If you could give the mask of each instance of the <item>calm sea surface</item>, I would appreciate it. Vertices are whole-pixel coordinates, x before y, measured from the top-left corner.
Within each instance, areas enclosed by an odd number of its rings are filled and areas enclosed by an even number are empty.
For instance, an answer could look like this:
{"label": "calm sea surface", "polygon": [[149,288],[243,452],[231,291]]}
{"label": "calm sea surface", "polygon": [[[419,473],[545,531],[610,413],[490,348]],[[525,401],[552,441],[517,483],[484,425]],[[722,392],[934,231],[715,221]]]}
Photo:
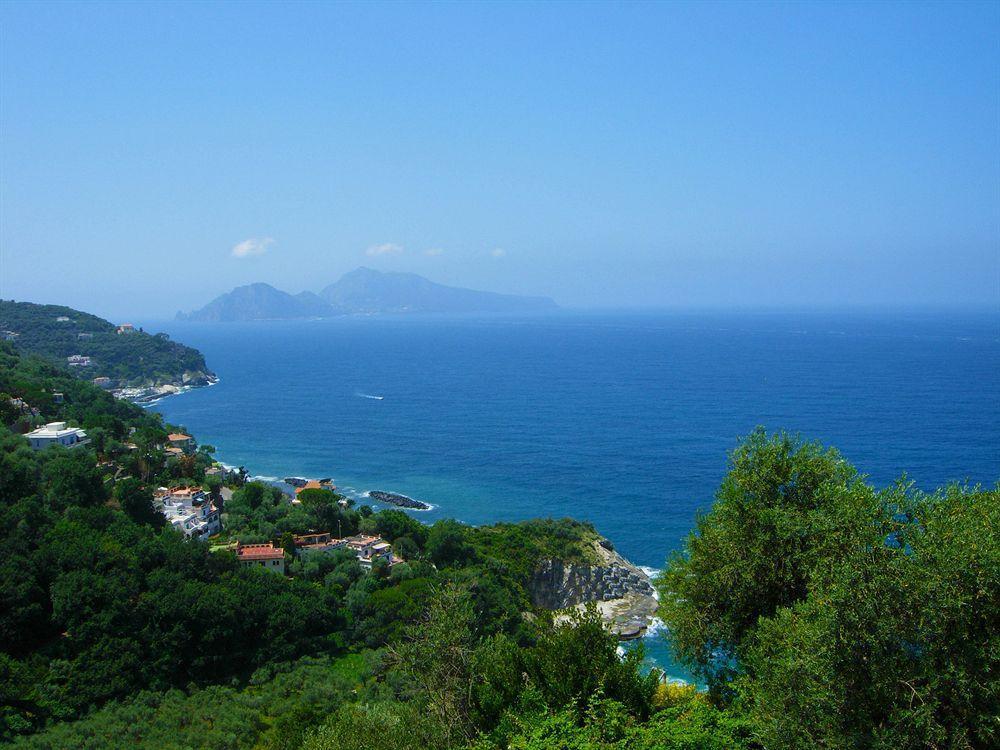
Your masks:
{"label": "calm sea surface", "polygon": [[[338,486],[357,497],[374,488],[397,491],[434,504],[435,510],[417,515],[426,521],[450,516],[472,524],[546,516],[569,516],[590,521],[636,564],[658,568],[690,529],[698,510],[707,508],[726,469],[727,452],[756,425],[798,432],[836,447],[878,486],[904,475],[926,490],[957,479],[992,485],[1000,479],[1000,314],[872,314],[790,313],[566,313],[544,317],[438,318],[376,318],[243,324],[150,323],[145,327],[200,349],[222,382],[155,404],[169,422],[186,426],[202,441],[218,446],[218,459],[262,476],[334,477]],[[659,639],[649,638],[646,647],[675,675]]]}

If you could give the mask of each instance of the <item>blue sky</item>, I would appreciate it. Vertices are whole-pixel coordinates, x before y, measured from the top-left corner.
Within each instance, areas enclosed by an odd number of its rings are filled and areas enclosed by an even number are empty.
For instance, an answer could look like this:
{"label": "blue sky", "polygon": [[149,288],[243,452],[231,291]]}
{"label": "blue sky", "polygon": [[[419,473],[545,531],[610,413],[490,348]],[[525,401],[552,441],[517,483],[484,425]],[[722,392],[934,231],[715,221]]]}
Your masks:
{"label": "blue sky", "polygon": [[610,4],[22,4],[0,4],[0,296],[70,305],[115,317],[157,317],[198,306],[235,285],[261,280],[290,291],[317,290],[358,265],[417,272],[442,282],[509,292],[548,294],[570,306],[993,306],[1000,295],[1000,4]]}

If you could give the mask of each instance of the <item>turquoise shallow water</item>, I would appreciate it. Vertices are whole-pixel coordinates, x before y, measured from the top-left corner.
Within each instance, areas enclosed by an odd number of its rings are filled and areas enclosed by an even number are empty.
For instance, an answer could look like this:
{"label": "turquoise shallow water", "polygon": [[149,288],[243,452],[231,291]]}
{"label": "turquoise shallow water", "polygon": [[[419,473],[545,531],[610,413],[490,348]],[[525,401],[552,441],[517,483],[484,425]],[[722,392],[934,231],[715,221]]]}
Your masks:
{"label": "turquoise shallow water", "polygon": [[[569,516],[589,520],[635,563],[657,569],[690,529],[697,510],[707,508],[726,469],[726,453],[756,425],[797,431],[836,446],[877,484],[884,485],[904,474],[925,489],[958,479],[993,485],[1000,477],[1000,314],[669,313],[566,313],[542,317],[380,318],[212,325],[174,322],[146,324],[200,349],[222,382],[156,403],[166,418],[218,447],[218,458],[262,476],[333,476],[339,486],[358,496],[371,489],[394,490],[432,503],[436,509],[418,516],[428,521],[447,516],[475,524],[540,516]],[[651,654],[672,673],[681,675],[659,637],[646,639]]]}

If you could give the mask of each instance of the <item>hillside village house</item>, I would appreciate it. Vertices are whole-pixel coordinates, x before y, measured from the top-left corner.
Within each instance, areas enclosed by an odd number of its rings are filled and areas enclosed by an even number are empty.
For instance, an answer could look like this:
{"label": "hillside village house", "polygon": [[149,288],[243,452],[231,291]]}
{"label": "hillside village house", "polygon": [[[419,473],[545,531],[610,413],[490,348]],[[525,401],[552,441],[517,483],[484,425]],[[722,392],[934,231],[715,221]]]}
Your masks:
{"label": "hillside village house", "polygon": [[14,341],[19,335],[19,333],[12,331],[4,330],[0,332],[0,340],[10,341]]}
{"label": "hillside village house", "polygon": [[71,355],[67,357],[67,362],[69,366],[91,366],[91,359],[89,356],[79,355]]}
{"label": "hillside village house", "polygon": [[81,332],[77,334],[77,340],[87,340],[93,338],[93,333],[89,332]]}
{"label": "hillside village house", "polygon": [[296,496],[305,490],[316,489],[323,489],[332,491],[336,491],[336,487],[331,480],[308,480],[301,487],[296,487],[295,492]]}
{"label": "hillside village house", "polygon": [[336,549],[347,549],[353,552],[362,568],[370,570],[374,562],[378,559],[384,559],[391,566],[404,561],[392,553],[391,545],[379,536],[358,535],[341,539],[333,538],[330,533],[311,534],[294,536],[296,550],[299,555],[314,553],[326,553]]}
{"label": "hillside village house", "polygon": [[57,322],[70,322],[70,318],[67,316],[58,316],[56,319]]}
{"label": "hillside village house", "polygon": [[285,570],[283,549],[274,547],[273,542],[264,544],[241,544],[237,549],[237,558],[244,567],[258,566],[270,571],[283,574]]}
{"label": "hillside village house", "polygon": [[65,422],[51,422],[26,434],[33,450],[42,450],[52,445],[59,445],[69,448],[74,448],[88,444],[90,440],[83,429],[67,426]]}
{"label": "hillside village house", "polygon": [[100,376],[98,377],[94,377],[92,381],[95,386],[105,389],[111,388],[111,381],[110,377],[104,376]]}
{"label": "hillside village house", "polygon": [[374,536],[358,535],[347,539],[347,548],[355,552],[362,568],[370,569],[377,558],[385,559],[390,565],[395,564],[391,549],[391,545],[380,537]]}
{"label": "hillside village house", "polygon": [[227,468],[219,464],[216,464],[206,469],[205,473],[206,477],[215,477],[225,482],[239,477],[239,470]]}
{"label": "hillside village house", "polygon": [[160,488],[154,495],[154,507],[162,513],[173,527],[187,537],[203,540],[221,531],[221,519],[219,510],[215,508],[200,487],[183,487],[174,489]]}
{"label": "hillside village house", "polygon": [[118,326],[116,330],[117,334],[121,335],[124,334],[130,334],[135,332],[135,327],[130,323],[125,323]]}
{"label": "hillside village house", "polygon": [[195,447],[195,442],[193,437],[182,433],[172,433],[168,435],[168,442],[170,447],[178,449],[185,453],[193,452]]}

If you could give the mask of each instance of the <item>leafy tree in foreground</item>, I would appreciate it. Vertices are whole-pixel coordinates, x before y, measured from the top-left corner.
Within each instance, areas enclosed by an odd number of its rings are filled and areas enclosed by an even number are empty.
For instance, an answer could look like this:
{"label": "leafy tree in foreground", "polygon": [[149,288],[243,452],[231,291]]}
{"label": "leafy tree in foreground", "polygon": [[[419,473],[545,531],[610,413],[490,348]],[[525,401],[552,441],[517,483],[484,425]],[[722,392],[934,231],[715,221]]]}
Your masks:
{"label": "leafy tree in foreground", "polygon": [[660,581],[661,600],[660,615],[670,628],[672,641],[680,657],[714,685],[723,685],[735,672],[735,661],[744,653],[746,640],[761,617],[771,616],[780,608],[804,599],[815,567],[842,548],[853,548],[859,535],[877,540],[880,511],[854,469],[835,451],[782,434],[770,437],[759,429],[731,454],[730,466],[711,511],[699,518],[683,552],[674,553]]}
{"label": "leafy tree in foreground", "polygon": [[[943,495],[919,498],[912,516],[887,545],[859,549],[834,564],[807,599],[762,622],[746,657],[748,674],[742,685],[768,748],[829,747],[865,747],[896,750],[927,748],[980,748],[1000,746],[1000,570],[1000,494],[952,489]],[[901,487],[889,494],[903,494]]]}
{"label": "leafy tree in foreground", "polygon": [[683,554],[674,556],[660,582],[662,616],[671,629],[678,656],[706,676],[717,692],[750,717],[757,739],[767,748],[979,748],[1000,744],[1000,616],[1000,493],[954,487],[934,495],[919,494],[902,482],[880,493],[868,486],[833,454],[816,446],[756,432],[736,453],[713,510],[699,520]]}

